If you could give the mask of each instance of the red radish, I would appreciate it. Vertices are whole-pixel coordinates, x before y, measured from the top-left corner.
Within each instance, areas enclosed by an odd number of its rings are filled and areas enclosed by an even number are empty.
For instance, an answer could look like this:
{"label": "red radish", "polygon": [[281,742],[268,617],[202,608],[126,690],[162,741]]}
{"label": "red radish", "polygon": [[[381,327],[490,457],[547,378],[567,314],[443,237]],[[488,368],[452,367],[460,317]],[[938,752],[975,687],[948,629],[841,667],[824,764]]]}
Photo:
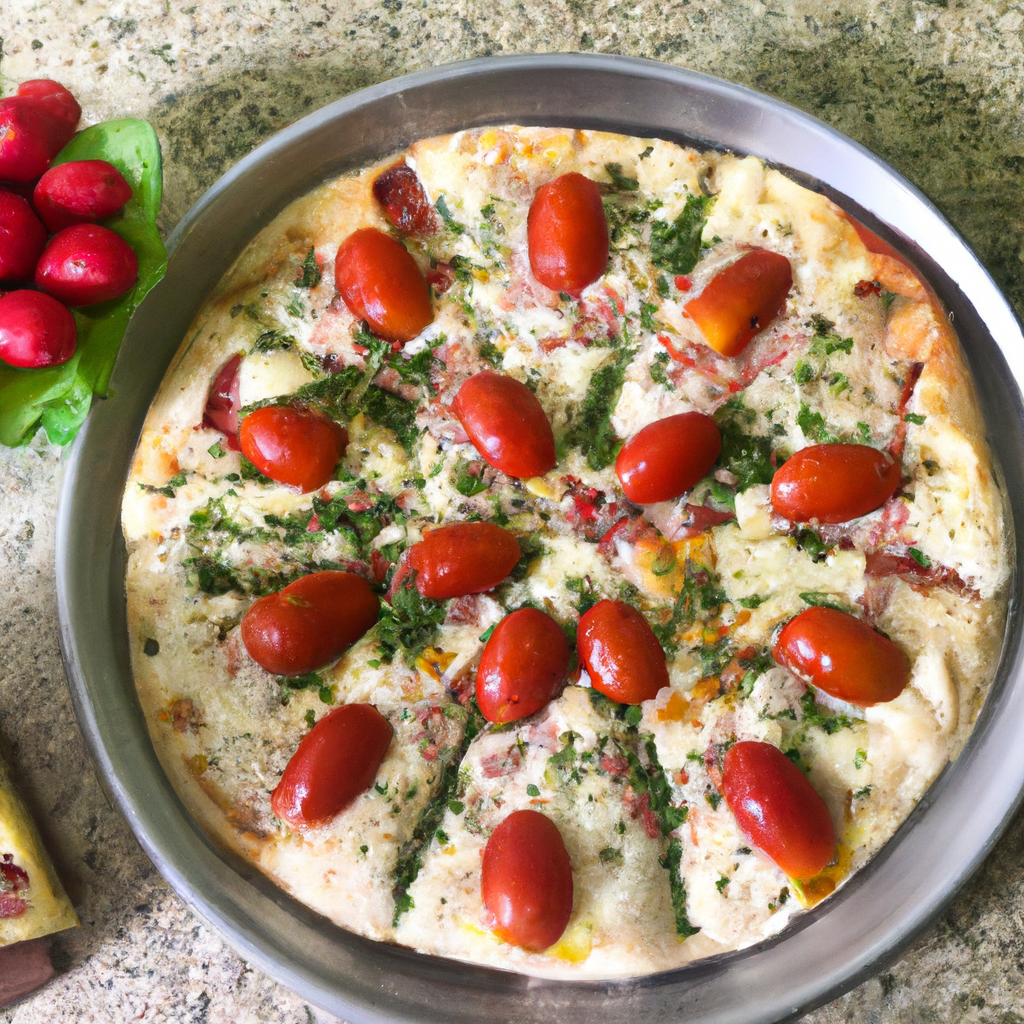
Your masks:
{"label": "red radish", "polygon": [[43,79],[25,81],[18,87],[17,95],[36,104],[51,116],[65,123],[72,130],[76,127],[81,115],[81,108],[70,91],[56,81]]}
{"label": "red radish", "polygon": [[46,230],[33,212],[30,204],[24,198],[0,188],[0,281],[31,281],[36,265],[46,243]]}
{"label": "red radish", "polygon": [[48,170],[34,187],[33,200],[36,211],[51,233],[73,225],[100,221],[117,211],[132,197],[132,188],[117,168],[104,160],[84,160],[61,164]]}
{"label": "red radish", "polygon": [[21,84],[17,95],[0,100],[0,179],[21,183],[32,181],[43,174],[54,157],[73,136],[80,114],[80,108],[71,93],[55,82],[47,80],[35,80]]}
{"label": "red radish", "polygon": [[76,327],[72,315],[67,308],[55,299],[43,293],[29,290],[19,290],[0,296],[0,359],[12,366],[23,368],[35,368],[53,366],[66,362],[74,353],[76,342]]}
{"label": "red radish", "polygon": [[134,285],[138,276],[138,261],[131,247],[114,232],[101,226],[85,224],[66,228],[51,239],[37,265],[34,281],[38,287],[70,306],[83,306],[105,301],[122,295]]}

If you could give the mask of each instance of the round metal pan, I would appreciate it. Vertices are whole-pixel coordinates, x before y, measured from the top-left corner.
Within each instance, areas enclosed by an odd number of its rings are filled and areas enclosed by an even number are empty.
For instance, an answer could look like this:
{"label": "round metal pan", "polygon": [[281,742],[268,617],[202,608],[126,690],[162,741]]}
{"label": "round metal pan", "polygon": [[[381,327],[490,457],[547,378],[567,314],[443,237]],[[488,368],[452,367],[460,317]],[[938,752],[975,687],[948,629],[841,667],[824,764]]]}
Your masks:
{"label": "round metal pan", "polygon": [[329,924],[204,834],[179,801],[155,756],[134,690],[127,645],[120,496],[144,416],[172,357],[202,301],[255,233],[292,200],[332,175],[375,161],[419,138],[487,124],[515,123],[604,129],[756,154],[827,195],[913,258],[952,313],[976,381],[995,454],[1002,467],[1014,525],[1024,523],[1024,414],[1018,382],[1024,381],[1024,336],[1011,308],[966,244],[922,194],[872,154],[812,117],[755,92],[683,69],[636,59],[575,54],[476,60],[417,73],[350,95],[297,122],[248,155],[208,192],[174,231],[167,275],[135,313],[114,372],[110,397],[95,407],[70,454],[58,518],[57,583],[63,650],[77,715],[103,779],[150,857],[175,890],[249,960],[314,1003],[353,1022],[546,1022],[572,1018],[610,1022],[767,1022],[793,1018],[878,971],[930,923],[986,855],[1019,803],[1024,782],[1024,749],[1017,724],[1024,720],[1019,575],[1014,577],[1011,610],[1000,671],[972,738],[880,855],[837,894],[774,940],[662,974],[625,982],[583,983],[545,981],[437,958],[369,941]]}

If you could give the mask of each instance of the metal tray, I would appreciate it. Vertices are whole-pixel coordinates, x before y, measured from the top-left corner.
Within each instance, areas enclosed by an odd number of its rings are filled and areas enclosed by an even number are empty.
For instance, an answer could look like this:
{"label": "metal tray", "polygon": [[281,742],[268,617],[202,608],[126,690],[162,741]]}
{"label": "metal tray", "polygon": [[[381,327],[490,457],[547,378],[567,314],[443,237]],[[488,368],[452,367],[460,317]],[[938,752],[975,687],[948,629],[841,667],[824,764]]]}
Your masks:
{"label": "metal tray", "polygon": [[539,55],[469,61],[409,75],[350,95],[297,122],[245,157],[202,198],[173,233],[167,277],[148,296],[129,325],[108,398],[94,409],[71,451],[58,515],[56,562],[62,645],[75,708],[100,774],[150,857],[175,890],[247,959],[310,1001],[353,1022],[543,1022],[571,1018],[612,1022],[768,1022],[794,1018],[880,970],[935,918],[992,847],[1022,798],[1024,758],[1018,723],[1024,719],[1019,573],[1015,580],[1000,672],[971,740],[879,856],[833,897],[768,943],[639,980],[598,983],[553,982],[468,965],[370,941],[334,926],[284,893],[239,857],[221,848],[200,829],[175,794],[154,753],[135,693],[129,662],[123,585],[125,558],[119,523],[121,493],[141,425],[166,368],[201,303],[253,235],[288,203],[328,177],[358,167],[423,137],[488,124],[513,123],[606,129],[756,154],[830,197],[913,258],[952,313],[976,381],[993,448],[1004,474],[1015,530],[1024,522],[1024,414],[1018,382],[1024,382],[1024,336],[1012,310],[967,245],[920,192],[871,153],[815,119],[764,95],[687,70],[638,59],[585,55]]}

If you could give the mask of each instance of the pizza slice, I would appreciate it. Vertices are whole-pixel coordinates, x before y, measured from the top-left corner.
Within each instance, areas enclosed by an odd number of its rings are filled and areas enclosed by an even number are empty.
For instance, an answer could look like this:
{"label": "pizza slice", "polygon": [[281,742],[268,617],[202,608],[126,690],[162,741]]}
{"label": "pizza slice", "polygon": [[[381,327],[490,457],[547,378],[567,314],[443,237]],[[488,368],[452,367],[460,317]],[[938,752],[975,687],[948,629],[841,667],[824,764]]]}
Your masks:
{"label": "pizza slice", "polygon": [[5,1001],[7,979],[6,948],[78,925],[78,918],[56,875],[29,814],[15,791],[4,765],[0,761],[0,1005]]}

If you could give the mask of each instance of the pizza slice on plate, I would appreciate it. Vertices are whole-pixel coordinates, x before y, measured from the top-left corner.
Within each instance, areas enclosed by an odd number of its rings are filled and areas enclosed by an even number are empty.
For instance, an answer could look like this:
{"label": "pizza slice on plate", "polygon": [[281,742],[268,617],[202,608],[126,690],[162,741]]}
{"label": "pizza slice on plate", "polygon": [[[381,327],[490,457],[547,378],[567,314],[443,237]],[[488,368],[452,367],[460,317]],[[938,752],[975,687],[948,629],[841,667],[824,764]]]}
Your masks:
{"label": "pizza slice on plate", "polygon": [[53,971],[44,937],[78,925],[78,918],[55,873],[28,812],[15,792],[4,765],[0,761],[0,1006],[6,1005],[24,996],[52,976]]}

